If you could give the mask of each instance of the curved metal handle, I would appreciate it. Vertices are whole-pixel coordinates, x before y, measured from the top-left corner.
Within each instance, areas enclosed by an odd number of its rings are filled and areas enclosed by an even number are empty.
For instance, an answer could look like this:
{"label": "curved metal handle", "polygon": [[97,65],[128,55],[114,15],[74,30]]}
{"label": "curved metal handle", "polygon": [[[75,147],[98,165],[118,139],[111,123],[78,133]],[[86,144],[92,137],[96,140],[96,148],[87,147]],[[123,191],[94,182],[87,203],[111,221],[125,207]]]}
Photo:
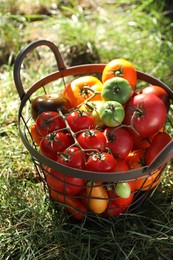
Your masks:
{"label": "curved metal handle", "polygon": [[20,52],[15,61],[14,66],[13,75],[15,84],[20,98],[22,101],[22,99],[25,94],[25,93],[21,79],[21,66],[23,61],[27,54],[36,48],[43,45],[47,46],[50,48],[54,55],[57,63],[58,69],[58,70],[62,70],[66,69],[60,53],[57,47],[51,41],[45,40],[39,40],[33,42],[27,46]]}

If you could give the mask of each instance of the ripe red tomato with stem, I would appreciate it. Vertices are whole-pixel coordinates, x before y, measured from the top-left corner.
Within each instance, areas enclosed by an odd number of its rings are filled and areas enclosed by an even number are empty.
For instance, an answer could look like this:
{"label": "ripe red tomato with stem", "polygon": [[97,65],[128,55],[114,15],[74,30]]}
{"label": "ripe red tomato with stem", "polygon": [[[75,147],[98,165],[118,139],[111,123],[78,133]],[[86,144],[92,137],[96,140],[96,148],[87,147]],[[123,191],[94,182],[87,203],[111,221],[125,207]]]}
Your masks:
{"label": "ripe red tomato with stem", "polygon": [[161,99],[156,96],[152,94],[138,94],[131,98],[127,105],[125,107],[125,117],[123,123],[128,126],[136,133],[142,138],[146,138],[151,136],[158,132],[163,126],[165,123],[167,115],[166,107],[165,106]]}
{"label": "ripe red tomato with stem", "polygon": [[82,132],[77,135],[77,140],[80,146],[84,149],[95,149],[101,151],[105,150],[106,144],[106,139],[105,135],[101,131],[94,129],[89,129]]}
{"label": "ripe red tomato with stem", "polygon": [[115,172],[116,170],[116,166],[117,164],[115,159],[112,154],[111,154],[107,152],[93,152],[95,153],[91,153],[91,154],[87,160],[86,165],[86,170],[96,172]]}
{"label": "ripe red tomato with stem", "polygon": [[57,158],[57,153],[60,152],[64,151],[67,147],[69,147],[71,142],[70,141],[69,136],[62,132],[63,131],[59,131],[57,132],[53,132],[42,138],[42,142],[41,140],[40,147],[41,153],[51,159],[56,160]]}
{"label": "ripe red tomato with stem", "polygon": [[107,142],[107,146],[111,151],[114,156],[115,157],[124,159],[129,153],[133,148],[133,139],[132,135],[127,129],[123,127],[118,127],[120,128],[106,128],[104,131],[104,135],[106,136]]}
{"label": "ripe red tomato with stem", "polygon": [[68,124],[72,131],[76,133],[77,132],[81,130],[87,129],[91,129],[94,128],[94,120],[93,116],[89,113],[85,111],[75,110],[77,111],[72,111],[71,113],[67,115],[66,119]]}
{"label": "ripe red tomato with stem", "polygon": [[53,111],[49,111],[47,112],[43,112],[38,116],[36,120],[36,124],[38,131],[42,136],[46,136],[47,134],[51,133],[56,130],[62,129],[66,127],[65,121],[63,119],[59,114],[58,112]]}
{"label": "ripe red tomato with stem", "polygon": [[57,162],[70,167],[80,169],[84,169],[85,167],[85,157],[83,152],[79,147],[75,146],[72,146],[68,148],[62,153],[58,153]]}

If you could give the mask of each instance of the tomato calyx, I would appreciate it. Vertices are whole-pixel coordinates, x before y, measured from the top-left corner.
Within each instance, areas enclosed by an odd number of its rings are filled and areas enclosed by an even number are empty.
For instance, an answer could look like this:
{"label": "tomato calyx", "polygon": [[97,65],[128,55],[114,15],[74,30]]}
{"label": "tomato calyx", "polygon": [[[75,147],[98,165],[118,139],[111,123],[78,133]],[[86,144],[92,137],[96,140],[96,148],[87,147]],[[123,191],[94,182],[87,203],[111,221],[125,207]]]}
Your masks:
{"label": "tomato calyx", "polygon": [[85,87],[80,88],[80,94],[85,96],[89,96],[87,95],[90,94],[92,92],[93,94],[94,90],[93,90],[87,85],[83,86]]}
{"label": "tomato calyx", "polygon": [[96,136],[97,130],[95,129],[86,129],[88,130],[84,131],[84,135],[87,137],[91,137]]}
{"label": "tomato calyx", "polygon": [[115,81],[115,86],[113,86],[112,94],[118,94],[122,92],[122,88],[120,88],[118,83],[116,82]]}
{"label": "tomato calyx", "polygon": [[141,105],[136,107],[134,110],[134,117],[138,118],[141,117],[139,118],[144,117],[144,110],[142,109],[143,103]]}
{"label": "tomato calyx", "polygon": [[113,143],[116,139],[115,135],[111,132],[108,132],[107,131],[106,136],[108,140],[108,142],[112,143],[112,141]]}
{"label": "tomato calyx", "polygon": [[123,71],[122,66],[118,66],[120,67],[117,69],[112,71],[115,76],[122,77],[123,75]]}

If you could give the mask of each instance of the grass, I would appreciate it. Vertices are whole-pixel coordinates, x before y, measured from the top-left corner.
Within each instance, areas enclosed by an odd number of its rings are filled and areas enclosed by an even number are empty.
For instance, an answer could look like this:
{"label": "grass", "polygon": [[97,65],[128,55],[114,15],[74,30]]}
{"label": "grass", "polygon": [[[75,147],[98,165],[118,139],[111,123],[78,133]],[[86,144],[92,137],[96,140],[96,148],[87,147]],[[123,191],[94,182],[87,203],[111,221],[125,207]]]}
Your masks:
{"label": "grass", "polygon": [[[149,0],[145,1],[116,1],[116,4],[110,1],[99,1],[99,4],[92,1],[69,1],[65,6],[64,1],[37,1],[37,6],[30,4],[29,8],[24,7],[27,1],[14,1],[0,1],[0,28],[2,34],[0,52],[0,90],[1,104],[0,111],[1,115],[0,122],[0,253],[0,259],[71,259],[93,259],[116,259],[120,260],[129,259],[173,259],[173,204],[172,195],[173,187],[172,166],[171,161],[165,171],[161,183],[152,197],[147,199],[144,205],[134,212],[115,219],[102,219],[96,218],[83,220],[80,224],[75,222],[60,208],[56,209],[46,195],[28,153],[19,137],[17,121],[17,115],[20,102],[13,80],[13,62],[20,49],[32,41],[41,38],[52,40],[59,48],[67,66],[80,63],[105,62],[115,57],[123,57],[132,61],[138,69],[151,74],[161,79],[172,88],[172,61],[173,57],[172,34],[173,27],[172,22],[168,17],[163,16],[164,4],[157,6],[156,1]],[[26,88],[38,79],[55,69],[54,62],[48,49],[42,48],[26,58],[25,66],[22,72],[23,84]]]}

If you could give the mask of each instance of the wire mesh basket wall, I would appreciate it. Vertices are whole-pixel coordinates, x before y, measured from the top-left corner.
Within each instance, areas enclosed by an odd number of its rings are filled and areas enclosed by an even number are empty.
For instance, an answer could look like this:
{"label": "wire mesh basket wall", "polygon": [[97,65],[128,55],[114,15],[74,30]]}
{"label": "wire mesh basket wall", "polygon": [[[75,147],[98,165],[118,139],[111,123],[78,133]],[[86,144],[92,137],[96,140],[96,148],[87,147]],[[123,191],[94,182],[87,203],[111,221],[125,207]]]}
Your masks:
{"label": "wire mesh basket wall", "polygon": [[[41,40],[30,44],[20,52],[15,62],[14,69],[14,80],[21,102],[18,114],[18,123],[21,140],[30,154],[34,164],[47,193],[54,202],[66,208],[66,210],[76,218],[81,220],[84,216],[97,215],[104,217],[111,217],[123,214],[128,211],[133,210],[143,203],[146,198],[147,198],[159,184],[163,169],[173,156],[173,143],[172,139],[156,157],[151,164],[135,169],[119,172],[95,172],[84,169],[70,167],[48,157],[41,153],[39,147],[34,140],[31,131],[31,126],[34,121],[31,115],[31,101],[40,94],[49,94],[56,89],[57,93],[61,92],[73,78],[85,75],[93,75],[100,78],[106,64],[87,64],[66,68],[63,61],[60,53],[58,49],[51,41]],[[40,46],[47,46],[53,53],[57,62],[58,70],[41,79],[34,84],[25,92],[21,79],[21,68],[23,61],[27,54]],[[153,85],[159,86],[168,92],[171,103],[173,99],[173,92],[168,86],[159,80],[141,71],[137,71],[137,77],[139,84],[142,82]],[[128,183],[131,188],[131,192],[127,199],[115,195],[114,189],[120,183]],[[80,151],[71,150],[73,154],[77,154],[81,152],[84,155],[86,151],[79,146]],[[59,113],[65,124],[67,115],[60,110]],[[68,125],[66,123],[63,130],[71,132]],[[138,188],[133,188],[136,181],[138,184]],[[53,91],[51,86],[54,86]]]}

